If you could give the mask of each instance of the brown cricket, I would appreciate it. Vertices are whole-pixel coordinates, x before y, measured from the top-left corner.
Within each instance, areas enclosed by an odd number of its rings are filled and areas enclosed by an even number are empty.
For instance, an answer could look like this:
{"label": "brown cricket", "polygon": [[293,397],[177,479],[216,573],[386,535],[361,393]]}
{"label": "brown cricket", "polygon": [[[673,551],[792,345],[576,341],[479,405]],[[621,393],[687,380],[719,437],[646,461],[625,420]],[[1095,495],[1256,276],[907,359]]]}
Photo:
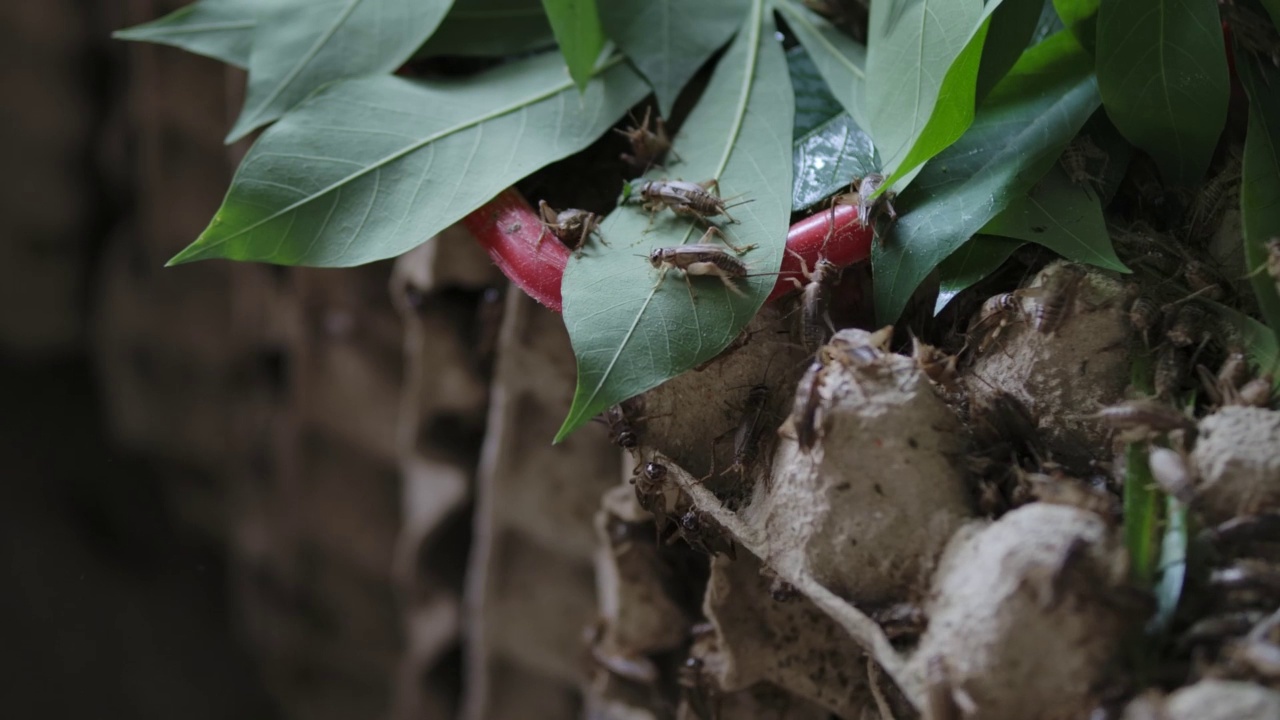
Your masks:
{"label": "brown cricket", "polygon": [[[574,251],[575,255],[580,255],[583,248],[589,238],[593,236],[602,243],[607,245],[599,231],[600,216],[587,210],[571,209],[556,211],[544,200],[539,200],[539,212],[546,229],[567,246]],[[540,235],[538,243],[542,239]]]}

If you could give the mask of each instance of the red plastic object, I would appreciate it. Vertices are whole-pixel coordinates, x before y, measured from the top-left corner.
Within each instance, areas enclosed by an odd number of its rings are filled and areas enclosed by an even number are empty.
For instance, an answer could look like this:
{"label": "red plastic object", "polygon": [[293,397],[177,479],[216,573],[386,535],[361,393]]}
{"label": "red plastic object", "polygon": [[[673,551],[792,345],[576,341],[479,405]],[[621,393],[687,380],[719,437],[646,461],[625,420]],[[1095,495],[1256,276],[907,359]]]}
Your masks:
{"label": "red plastic object", "polygon": [[[524,198],[514,189],[508,189],[464,218],[463,223],[506,276],[537,301],[559,313],[562,307],[560,283],[571,251],[544,228],[539,216]],[[837,205],[834,209],[824,210],[791,226],[778,280],[766,301],[772,301],[796,289],[793,279],[805,284],[801,260],[812,271],[818,259],[824,257],[838,266],[845,267],[864,260],[869,256],[873,233],[872,229],[859,223],[855,205]]]}
{"label": "red plastic object", "polygon": [[853,205],[836,205],[833,209],[823,210],[792,225],[789,230],[779,278],[766,301],[772,301],[796,289],[792,278],[802,284],[807,281],[802,271],[801,257],[809,271],[813,270],[818,259],[825,258],[839,267],[845,267],[864,260],[869,256],[873,237],[873,229],[860,223],[857,217],[857,207]]}
{"label": "red plastic object", "polygon": [[515,189],[509,188],[464,218],[463,223],[508,278],[537,301],[559,313],[562,307],[561,281],[570,253],[569,249],[545,229],[538,214]]}

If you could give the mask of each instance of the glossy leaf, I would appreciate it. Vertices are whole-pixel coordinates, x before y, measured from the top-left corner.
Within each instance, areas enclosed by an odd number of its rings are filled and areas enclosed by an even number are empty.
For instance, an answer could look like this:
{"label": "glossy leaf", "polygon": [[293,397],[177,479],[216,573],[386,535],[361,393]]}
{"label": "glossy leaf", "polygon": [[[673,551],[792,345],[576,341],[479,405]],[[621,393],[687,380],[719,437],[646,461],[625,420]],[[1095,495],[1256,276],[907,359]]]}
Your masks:
{"label": "glossy leaf", "polygon": [[171,45],[193,53],[210,57],[240,68],[248,67],[257,9],[264,4],[261,0],[200,0],[157,20],[113,33],[113,38]]}
{"label": "glossy leaf", "polygon": [[1097,16],[1100,0],[1053,0],[1053,4],[1058,15],[1065,27],[1070,30],[1084,48],[1093,54],[1096,43]]}
{"label": "glossy leaf", "polygon": [[[944,85],[954,93],[972,92],[981,51],[981,43],[986,33],[982,0],[883,0],[871,4],[869,16],[866,95],[868,128],[885,164],[885,173],[903,177],[898,168],[911,169],[908,158],[931,120]],[[962,98],[948,98],[942,109],[943,117],[936,122],[935,133],[952,132],[960,119],[953,118],[954,113],[964,114]],[[929,157],[928,152],[918,152],[916,164]],[[958,58],[966,47],[973,48],[964,58]]]}
{"label": "glossy leaf", "polygon": [[220,209],[202,236],[170,262],[220,258],[315,266],[349,266],[392,257],[413,248],[534,170],[587,147],[648,92],[642,80],[618,57],[611,60],[580,96],[555,53],[547,53],[462,80],[412,81],[387,75],[336,83],[320,90],[262,135],[245,158]]}
{"label": "glossy leaf", "polygon": [[797,139],[842,114],[847,114],[833,95],[803,46],[796,46],[785,52],[795,101],[793,137]]}
{"label": "glossy leaf", "polygon": [[[1025,49],[1031,45],[1033,36],[1038,30],[1046,4],[1044,0],[1004,0],[991,16],[990,28],[982,48],[982,56],[976,84],[976,97],[979,103],[1014,65]],[[1046,32],[1039,39],[1051,34]]]}
{"label": "glossy leaf", "polygon": [[1225,124],[1229,94],[1228,71],[1216,0],[1104,0],[1099,8],[1097,38],[1097,78],[1104,106],[1115,127],[1132,143],[1156,160],[1165,182],[1190,187],[1201,181]]}
{"label": "glossy leaf", "polygon": [[1026,193],[1051,168],[1060,152],[1100,104],[1090,58],[1068,33],[1062,32],[1027,50],[1008,76],[991,92],[966,135],[924,167],[915,184],[898,201],[899,218],[884,242],[877,243],[872,257],[877,314],[882,323],[894,322],[922,279],[1008,205]]}
{"label": "glossy leaf", "polygon": [[248,64],[249,78],[244,107],[228,136],[228,142],[236,141],[255,129],[273,121],[322,85],[348,78],[390,72],[405,62],[432,34],[449,9],[452,0],[417,0],[407,3],[396,0],[290,0],[276,3],[259,14]]}
{"label": "glossy leaf", "polygon": [[853,121],[830,92],[802,46],[797,46],[786,52],[795,98],[795,141],[793,147],[793,179],[792,212],[806,210],[826,198],[849,187],[852,181],[878,169],[879,162],[869,135]]}
{"label": "glossy leaf", "polygon": [[869,127],[864,104],[867,55],[866,48],[853,40],[825,19],[794,0],[776,0],[774,6],[807,52],[828,86],[831,93],[861,128],[865,130]]}
{"label": "glossy leaf", "polygon": [[993,0],[985,8],[981,20],[949,67],[936,93],[935,103],[926,116],[926,122],[911,142],[909,151],[895,160],[886,160],[885,172],[892,171],[878,191],[882,193],[893,187],[900,191],[910,180],[921,165],[959,138],[973,121],[976,103],[977,81],[984,47],[994,12],[1004,5],[998,0]]}
{"label": "glossy leaf", "polygon": [[554,36],[540,0],[456,0],[437,30],[415,56],[422,57],[445,56],[493,57],[509,56],[548,48],[555,44]]}
{"label": "glossy leaf", "polygon": [[1037,243],[1070,260],[1120,272],[1130,272],[1116,255],[1107,228],[1098,196],[1090,187],[1073,184],[1059,165],[1055,166],[1028,194],[1013,201],[981,229],[983,233]]}
{"label": "glossy leaf", "polygon": [[730,209],[738,224],[719,223],[734,244],[758,246],[739,257],[756,276],[737,282],[743,297],[729,291],[716,278],[696,277],[687,284],[676,271],[660,272],[642,258],[653,248],[697,241],[703,225],[665,210],[655,215],[650,227],[648,213],[636,205],[622,205],[606,218],[601,231],[610,245],[596,247],[579,259],[570,259],[562,284],[563,312],[578,362],[578,383],[573,405],[556,439],[561,439],[607,407],[656,386],[721,352],[753,317],[774,284],[785,243],[790,212],[792,99],[785,59],[762,0],[755,0],[744,25],[720,62],[676,142],[682,176],[688,180],[719,179],[722,194],[750,201]]}
{"label": "glossy leaf", "polygon": [[1264,318],[1273,330],[1280,332],[1280,296],[1277,292],[1277,281],[1264,270],[1267,257],[1266,242],[1280,235],[1280,92],[1280,73],[1264,65],[1258,58],[1238,52],[1235,65],[1250,100],[1249,117],[1245,143],[1240,194],[1245,256],[1252,275],[1251,281]]}
{"label": "glossy leaf", "polygon": [[849,187],[854,180],[876,171],[879,162],[870,136],[857,125],[848,114],[843,112],[794,142],[793,153],[793,177],[792,210],[797,212],[809,209],[826,198]]}
{"label": "glossy leaf", "polygon": [[967,242],[949,256],[938,266],[939,284],[939,293],[935,302],[934,315],[940,313],[959,293],[981,281],[1004,264],[1013,253],[1024,244],[1022,241],[989,235],[977,235]]}
{"label": "glossy leaf", "polygon": [[545,11],[571,76],[581,91],[591,77],[593,68],[604,46],[604,35],[598,14],[596,0],[542,0]]}
{"label": "glossy leaf", "polygon": [[1052,35],[1064,29],[1064,25],[1053,6],[1052,0],[1045,0],[1039,20],[1028,45],[1035,45]]}
{"label": "glossy leaf", "polygon": [[604,0],[600,5],[600,16],[606,33],[622,50],[652,87],[662,116],[670,117],[677,97],[688,82],[713,53],[727,43],[740,24],[750,0]]}

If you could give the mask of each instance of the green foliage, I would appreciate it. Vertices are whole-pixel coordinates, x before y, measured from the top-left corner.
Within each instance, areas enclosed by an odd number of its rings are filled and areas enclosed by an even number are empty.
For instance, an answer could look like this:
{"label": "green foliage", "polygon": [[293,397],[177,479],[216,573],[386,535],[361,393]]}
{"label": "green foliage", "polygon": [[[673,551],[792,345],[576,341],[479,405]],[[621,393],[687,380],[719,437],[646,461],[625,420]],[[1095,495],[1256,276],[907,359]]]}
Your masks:
{"label": "green foliage", "polygon": [[649,223],[649,215],[637,205],[622,205],[604,220],[601,231],[611,244],[570,260],[562,285],[564,318],[578,359],[578,383],[573,405],[556,439],[561,439],[605,408],[657,385],[710,358],[726,347],[752,318],[776,280],[768,274],[780,267],[790,209],[792,100],[785,58],[762,0],[755,0],[737,37],[716,68],[708,86],[676,142],[684,178],[694,180],[718,179],[723,194],[751,201],[731,211],[739,224],[720,224],[735,245],[758,245],[741,257],[753,273],[763,274],[736,283],[744,295],[733,294],[714,278],[693,278],[689,287],[676,271],[662,274],[639,257],[658,247],[677,245],[696,240],[702,232],[701,225],[663,210]]}
{"label": "green foliage", "polygon": [[988,235],[977,235],[963,245],[938,265],[939,293],[935,303],[934,314],[940,313],[959,293],[981,281],[999,268],[1024,243],[1018,240]]}
{"label": "green foliage", "polygon": [[1188,510],[1175,498],[1166,495],[1164,515],[1165,521],[1160,545],[1158,579],[1155,586],[1157,609],[1149,624],[1149,631],[1157,633],[1164,632],[1172,621],[1181,598],[1186,573],[1188,542]]}
{"label": "green foliage", "polygon": [[750,0],[699,0],[693,3],[686,0],[607,0],[600,5],[601,19],[607,34],[617,44],[652,87],[662,116],[670,116],[677,97],[688,82],[709,57],[732,37]]}
{"label": "green foliage", "polygon": [[1280,95],[1276,89],[1280,84],[1280,73],[1262,63],[1260,59],[1237,52],[1236,66],[1250,99],[1250,107],[1243,162],[1241,189],[1241,212],[1246,260],[1252,274],[1251,281],[1264,317],[1274,332],[1280,332],[1280,297],[1277,293],[1276,281],[1264,269],[1267,256],[1266,244],[1271,238],[1280,237]]}
{"label": "green foliage", "polygon": [[592,70],[604,47],[604,36],[597,10],[596,0],[541,0],[570,74],[580,91],[584,90],[592,75]]}
{"label": "green foliage", "polygon": [[452,0],[422,0],[408,4],[392,0],[278,0],[259,12],[248,64],[249,78],[244,107],[228,135],[229,143],[278,118],[321,85],[342,79],[390,72],[405,62],[431,35],[448,10]]}
{"label": "green foliage", "polygon": [[806,8],[795,0],[776,0],[774,6],[805,49],[835,98],[862,130],[870,128],[865,116],[863,95],[866,77],[867,49],[851,39],[826,20]]}
{"label": "green foliage", "polygon": [[541,167],[584,148],[645,95],[644,83],[618,57],[608,63],[580,97],[555,54],[507,64],[465,81],[411,81],[382,75],[325,86],[264,134],[245,157],[223,204],[206,231],[171,262],[224,258],[313,266],[349,266],[391,257],[407,251],[475,209],[516,180]]}
{"label": "green foliage", "polygon": [[1017,198],[982,228],[981,232],[1040,244],[1070,260],[1121,272],[1129,272],[1114,252],[1098,197],[1091,187],[1073,184],[1060,167],[1054,167],[1027,195]]}
{"label": "green foliage", "polygon": [[1097,80],[1109,118],[1127,139],[1155,159],[1166,182],[1190,187],[1202,179],[1226,120],[1229,91],[1228,71],[1216,0],[1103,0],[1097,14]]}
{"label": "green foliage", "polygon": [[540,0],[455,0],[453,6],[437,30],[416,55],[423,57],[446,56],[501,57],[549,48],[556,42]]}
{"label": "green foliage", "polygon": [[[1166,180],[1193,187],[1203,174],[1224,126],[1229,86],[1214,0],[878,0],[871,5],[866,47],[797,0],[414,0],[203,0],[159,20],[117,33],[118,38],[175,45],[249,70],[246,103],[228,138],[235,140],[273,121],[244,159],[223,204],[205,232],[172,262],[219,258],[340,267],[391,257],[417,245],[537,169],[583,149],[604,134],[652,89],[662,115],[670,116],[678,98],[696,101],[674,140],[680,163],[648,176],[720,181],[724,195],[751,202],[730,210],[741,224],[722,224],[733,243],[758,245],[742,257],[755,276],[738,283],[745,297],[730,292],[714,278],[693,278],[697,298],[676,271],[662,275],[636,254],[697,239],[704,227],[663,210],[651,219],[637,204],[617,208],[601,225],[610,245],[595,245],[569,263],[563,281],[564,314],[580,365],[577,395],[559,438],[608,405],[645,390],[717,354],[748,322],[774,282],[791,213],[811,209],[871,171],[889,174],[900,218],[872,250],[876,309],[882,323],[894,321],[923,280],[936,270],[941,287],[936,309],[1001,266],[1024,241],[1037,243],[1071,259],[1122,272],[1102,216],[1136,145],[1156,159]],[[1243,54],[1236,62],[1251,100],[1241,195],[1245,247],[1250,269],[1262,264],[1265,242],[1280,232],[1280,74]],[[443,56],[497,57],[498,67],[472,76],[411,80],[389,75],[408,59]],[[1107,158],[1088,170],[1102,196],[1053,164],[1092,115],[1087,133]],[[1280,328],[1280,296],[1268,275],[1253,275],[1264,317]],[[699,97],[683,92],[690,80],[729,42]],[[1251,319],[1241,331],[1275,354],[1275,337]],[[775,36],[774,13],[800,46],[784,54]],[[1114,129],[1096,112],[1103,102]],[[603,53],[607,35],[619,52]]]}
{"label": "green foliage", "polygon": [[792,211],[797,212],[809,209],[835,193],[845,190],[856,179],[878,170],[879,164],[871,138],[841,107],[822,80],[803,47],[796,47],[786,53],[795,97],[795,140],[793,146],[793,178]]}
{"label": "green foliage", "polygon": [[873,249],[874,288],[878,320],[884,324],[895,320],[921,281],[939,264],[1012,202],[1026,193],[1050,168],[1062,150],[1098,106],[1099,100],[1089,58],[1069,34],[1062,32],[1027,50],[1006,78],[991,92],[966,135],[926,165],[913,186],[900,198],[899,209],[904,212],[887,238]]}
{"label": "green foliage", "polygon": [[[977,58],[961,62],[963,68],[954,75],[948,72],[965,47],[972,47],[976,35],[985,35],[982,0],[884,0],[872,4],[869,18],[866,97],[870,132],[885,164],[884,173],[890,175],[903,165],[932,117],[945,77],[957,80],[951,87],[962,92],[976,80]],[[944,122],[944,129],[951,130],[954,122]],[[976,46],[980,57],[981,39]]]}
{"label": "green foliage", "polygon": [[1055,32],[1045,32],[1038,39],[1034,37],[1040,28],[1043,11],[1047,5],[1041,0],[1006,0],[994,10],[989,21],[990,28],[983,46],[975,93],[978,103],[1007,74],[1027,47]]}
{"label": "green foliage", "polygon": [[207,56],[240,68],[248,68],[256,17],[255,9],[263,5],[262,0],[200,0],[155,21],[113,33],[115,39],[150,42],[175,46],[196,54]]}
{"label": "green foliage", "polygon": [[1090,53],[1094,53],[1096,42],[1097,16],[1100,0],[1052,0],[1055,10],[1064,25]]}

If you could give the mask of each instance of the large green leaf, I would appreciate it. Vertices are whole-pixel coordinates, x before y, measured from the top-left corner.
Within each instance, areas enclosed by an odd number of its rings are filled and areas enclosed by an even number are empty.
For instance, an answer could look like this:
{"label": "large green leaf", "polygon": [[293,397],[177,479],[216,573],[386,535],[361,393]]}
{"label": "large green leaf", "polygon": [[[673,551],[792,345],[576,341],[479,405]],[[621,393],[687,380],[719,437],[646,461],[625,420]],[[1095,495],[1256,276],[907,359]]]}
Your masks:
{"label": "large green leaf", "polygon": [[825,19],[794,0],[776,0],[774,6],[806,51],[829,87],[831,93],[863,130],[868,128],[863,96],[866,73],[866,48],[853,40]]}
{"label": "large green leaf", "polygon": [[669,117],[680,91],[713,53],[727,42],[738,27],[749,0],[605,0],[600,7],[601,20],[606,33],[624,52],[653,88],[661,114]]}
{"label": "large green leaf", "polygon": [[1090,53],[1094,52],[1096,42],[1097,16],[1100,0],[1053,0],[1053,4],[1059,17],[1065,26]]}
{"label": "large green leaf", "polygon": [[157,20],[113,33],[117,39],[165,44],[181,48],[189,52],[210,57],[240,68],[248,67],[257,9],[265,4],[264,0],[200,0]]}
{"label": "large green leaf", "polygon": [[756,276],[737,283],[744,296],[731,293],[715,278],[694,278],[689,288],[675,271],[661,275],[640,256],[655,248],[695,241],[703,231],[700,224],[665,211],[656,215],[650,228],[648,213],[634,205],[619,206],[603,223],[602,232],[610,244],[569,261],[562,285],[564,318],[578,361],[578,383],[573,405],[556,439],[561,439],[608,406],[649,389],[716,355],[733,340],[756,312],[777,279],[770,275],[780,267],[790,212],[792,97],[785,59],[762,0],[754,0],[743,27],[717,67],[698,105],[694,108],[676,143],[685,180],[719,179],[723,194],[751,201],[730,210],[739,224],[720,224],[735,245],[758,244],[741,258]]}
{"label": "large green leaf", "polygon": [[853,181],[877,170],[878,160],[870,136],[859,127],[848,114],[843,112],[795,141],[793,151],[793,177],[792,210],[797,212],[809,209],[824,199],[849,186]]}
{"label": "large green leaf", "polygon": [[1001,266],[1024,242],[1017,240],[987,235],[977,235],[957,249],[938,266],[939,293],[935,302],[934,315],[938,314],[961,292],[985,278]]}
{"label": "large green leaf", "polygon": [[[896,171],[914,159],[918,165],[921,159],[909,157],[933,116],[946,77],[951,76],[951,89],[961,91],[967,84],[971,94],[987,29],[982,0],[881,0],[871,5],[869,16],[866,94],[868,129],[885,164],[885,173],[903,177]],[[946,104],[940,125],[950,129],[954,123],[950,115],[965,105],[958,99],[953,99]],[[950,71],[965,47],[974,47],[975,36],[981,36],[970,56],[962,58],[954,75]]]}
{"label": "large green leaf", "polygon": [[1100,103],[1091,69],[1092,61],[1070,34],[1062,31],[1026,51],[1007,77],[993,90],[964,136],[926,166],[913,186],[899,200],[900,217],[885,240],[872,247],[877,315],[883,323],[894,321],[920,282],[941,262],[1008,205],[1026,193],[1051,167],[1062,150]]}
{"label": "large green leaf", "polygon": [[1061,166],[1054,166],[1027,195],[1014,200],[982,228],[982,233],[1037,243],[1071,260],[1121,272],[1130,272],[1116,255],[1107,228],[1098,196],[1090,187],[1073,184]]}
{"label": "large green leaf", "polygon": [[[994,10],[990,23],[990,29],[982,48],[982,57],[976,85],[976,98],[979,103],[1013,66],[1026,48],[1033,43],[1032,39],[1040,29],[1043,12],[1046,8],[1046,0],[1006,0]],[[1039,39],[1046,37],[1054,30],[1040,34]],[[1056,18],[1050,9],[1050,16]]]}
{"label": "large green leaf", "polygon": [[556,42],[540,0],[455,0],[452,8],[436,31],[416,55],[421,57],[448,56],[500,57],[549,48]]}
{"label": "large green leaf", "polygon": [[1267,256],[1266,242],[1275,237],[1280,237],[1280,91],[1280,73],[1264,65],[1260,58],[1241,52],[1236,55],[1236,68],[1250,98],[1249,116],[1244,153],[1240,196],[1245,255],[1252,275],[1251,281],[1263,315],[1272,329],[1280,333],[1280,297],[1277,293],[1276,280],[1263,270]]}
{"label": "large green leaf", "polygon": [[1216,0],[1103,0],[1097,15],[1097,74],[1099,87],[1108,116],[1126,138],[1155,159],[1166,182],[1190,187],[1202,179],[1226,120],[1229,92],[1228,71]]}
{"label": "large green leaf", "polygon": [[249,75],[245,104],[227,139],[233,141],[278,118],[320,86],[346,78],[389,72],[404,63],[431,35],[450,8],[452,0],[416,0],[407,3],[400,0],[289,0],[273,4],[259,13],[248,63]]}
{"label": "large green leaf", "polygon": [[786,52],[787,63],[795,101],[793,137],[797,139],[842,114],[846,114],[842,106],[831,93],[808,53],[803,46],[797,45]]}
{"label": "large green leaf", "polygon": [[603,48],[604,36],[597,10],[596,0],[542,0],[545,11],[571,76],[581,91],[591,77],[592,70]]}
{"label": "large green leaf", "polygon": [[[1236,329],[1251,361],[1262,371],[1271,373],[1280,366],[1280,343],[1276,332],[1254,319],[1236,310],[1212,301],[1205,301],[1206,305],[1214,310],[1223,320]],[[1280,391],[1280,374],[1274,374],[1275,388]]]}
{"label": "large green leaf", "polygon": [[796,212],[808,209],[825,198],[849,186],[852,181],[878,169],[879,162],[869,135],[860,128],[832,95],[801,45],[786,52],[795,98],[795,139],[793,147],[793,178],[792,211]]}
{"label": "large green leaf", "polygon": [[581,97],[565,74],[562,58],[550,52],[463,80],[412,81],[386,75],[337,83],[320,90],[262,135],[244,160],[220,209],[202,236],[170,262],[223,258],[316,266],[350,266],[395,256],[412,248],[459,219],[529,172],[585,148],[648,92],[643,82],[618,56],[606,64]]}

